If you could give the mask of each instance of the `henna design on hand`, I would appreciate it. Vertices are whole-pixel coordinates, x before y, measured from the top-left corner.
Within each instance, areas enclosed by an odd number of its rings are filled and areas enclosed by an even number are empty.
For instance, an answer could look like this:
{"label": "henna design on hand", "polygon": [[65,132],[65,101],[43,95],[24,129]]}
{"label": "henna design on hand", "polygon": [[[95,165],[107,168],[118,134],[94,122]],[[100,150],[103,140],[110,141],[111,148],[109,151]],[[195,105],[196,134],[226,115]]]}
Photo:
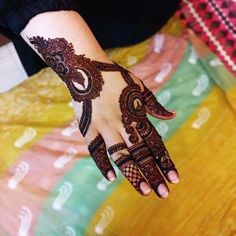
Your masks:
{"label": "henna design on hand", "polygon": [[132,185],[139,193],[143,194],[143,193],[140,188],[140,186],[142,182],[146,182],[145,180],[139,171],[138,167],[137,166],[134,161],[130,155],[122,155],[118,160],[114,161],[119,168],[123,174],[129,181]]}
{"label": "henna design on hand", "polygon": [[123,68],[115,64],[112,64],[95,61],[85,57],[85,55],[76,55],[73,47],[72,43],[67,42],[67,40],[63,38],[45,39],[42,37],[37,36],[35,37],[29,38],[30,43],[34,45],[34,47],[42,57],[45,61],[47,65],[51,67],[60,77],[66,84],[69,90],[74,101],[83,102],[82,110],[82,114],[81,118],[79,122],[79,127],[82,135],[85,136],[88,130],[92,117],[92,100],[100,96],[104,82],[101,71],[125,71]]}
{"label": "henna design on hand", "polygon": [[[147,89],[143,83],[144,90],[142,93],[139,86],[133,83],[129,83],[127,79],[129,72],[127,71],[122,71],[122,75],[124,79],[128,85],[122,91],[119,101],[120,105],[122,122],[126,131],[129,136],[129,141],[135,145],[131,146],[131,150],[134,148],[136,151],[132,154],[137,156],[139,152],[144,154],[142,164],[137,160],[139,167],[148,180],[151,185],[154,186],[154,191],[159,195],[156,186],[164,180],[153,162],[152,157],[153,155],[156,159],[156,162],[164,176],[169,180],[168,175],[167,175],[170,170],[174,170],[178,174],[174,164],[171,160],[168,152],[165,147],[161,137],[155,129],[147,118],[144,106],[148,108],[150,112],[154,113],[157,115],[168,117],[173,116],[173,113],[169,112],[162,106],[158,102],[155,97],[151,91]],[[139,133],[144,140],[143,147],[139,146],[136,147],[137,143],[139,139],[138,135]],[[156,170],[159,174],[153,174]],[[149,172],[144,172],[149,168]],[[146,157],[144,156],[146,151]],[[160,177],[162,179],[157,179]]]}
{"label": "henna design on hand", "polygon": [[45,39],[42,37],[37,36],[29,39],[36,49],[45,61],[60,77],[66,84],[69,90],[74,101],[83,102],[82,115],[79,123],[79,127],[81,132],[84,137],[88,130],[89,126],[91,122],[92,112],[92,100],[100,96],[104,82],[102,76],[101,71],[95,66],[93,61],[83,55],[76,55],[72,44],[67,42],[64,38]]}
{"label": "henna design on hand", "polygon": [[108,179],[107,177],[107,173],[111,170],[115,173],[115,172],[111,164],[107,155],[106,146],[104,141],[101,135],[97,135],[89,145],[88,148],[89,151],[91,156],[95,162],[97,166],[100,170],[104,176],[104,177]]}
{"label": "henna design on hand", "polygon": [[[116,162],[122,172],[129,180],[138,191],[140,191],[139,186],[142,180],[144,180],[135,163],[135,161],[158,195],[157,188],[159,183],[163,182],[163,178],[156,166],[152,154],[157,158],[157,163],[165,175],[169,170],[174,168],[174,165],[170,159],[167,151],[165,148],[160,136],[151,124],[149,124],[144,107],[146,106],[150,111],[161,116],[170,116],[172,114],[165,110],[156,100],[153,94],[144,85],[144,91],[142,92],[140,86],[136,84],[127,70],[116,64],[106,63],[92,60],[82,55],[76,55],[72,44],[68,42],[63,38],[45,39],[42,37],[37,36],[29,39],[35,48],[45,61],[60,77],[65,83],[69,90],[74,101],[82,103],[82,113],[79,123],[79,129],[84,137],[87,133],[92,120],[92,101],[99,97],[104,83],[102,72],[119,71],[127,85],[122,91],[119,99],[121,114],[121,119],[126,131],[129,136],[129,140],[133,145],[130,149],[135,160],[132,160],[131,155],[122,155]],[[113,170],[107,155],[105,143],[101,135],[98,135],[88,146],[90,153],[98,167],[106,178],[109,170]],[[114,153],[124,147],[119,143],[108,151]],[[143,138],[145,142],[140,142],[139,135]]]}
{"label": "henna design on hand", "polygon": [[123,89],[119,99],[120,107],[122,114],[121,119],[126,131],[129,136],[129,141],[132,143],[137,143],[139,140],[138,134],[136,133],[134,125],[138,126],[142,123],[146,123],[146,114],[143,108],[143,101],[141,91],[139,85],[135,84],[131,84],[133,85],[129,85]]}
{"label": "henna design on hand", "polygon": [[98,68],[103,71],[119,71],[121,74],[123,78],[126,82],[128,84],[134,84],[134,82],[132,78],[129,73],[130,73],[129,71],[117,64],[118,63],[112,62],[115,64],[110,64],[102,62],[100,62],[96,61],[95,63]]}

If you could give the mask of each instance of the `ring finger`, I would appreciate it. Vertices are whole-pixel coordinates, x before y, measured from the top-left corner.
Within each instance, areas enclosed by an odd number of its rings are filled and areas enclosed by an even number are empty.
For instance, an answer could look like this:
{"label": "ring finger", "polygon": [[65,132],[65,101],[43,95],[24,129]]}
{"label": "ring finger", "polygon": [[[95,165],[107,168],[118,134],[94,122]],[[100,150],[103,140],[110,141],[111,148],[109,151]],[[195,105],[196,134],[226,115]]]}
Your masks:
{"label": "ring finger", "polygon": [[157,166],[154,158],[149,149],[140,135],[137,131],[136,128],[134,128],[138,137],[138,142],[134,143],[134,144],[129,141],[129,137],[122,127],[121,130],[121,134],[127,145],[130,153],[134,159],[142,173],[151,186],[152,188],[158,196],[162,198],[166,198],[168,195],[169,190],[162,175],[161,174]]}

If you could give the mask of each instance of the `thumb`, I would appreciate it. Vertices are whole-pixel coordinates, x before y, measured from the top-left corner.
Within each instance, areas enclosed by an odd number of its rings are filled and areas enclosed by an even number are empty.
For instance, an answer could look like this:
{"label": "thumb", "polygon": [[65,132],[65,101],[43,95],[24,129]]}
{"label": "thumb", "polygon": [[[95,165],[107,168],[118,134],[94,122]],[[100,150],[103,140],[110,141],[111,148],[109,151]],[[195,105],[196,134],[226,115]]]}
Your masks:
{"label": "thumb", "polygon": [[153,117],[165,120],[174,118],[176,116],[176,112],[172,111],[169,111],[164,108],[156,99],[153,93],[144,85],[144,90],[142,94],[143,94],[143,101],[146,112],[153,116]]}

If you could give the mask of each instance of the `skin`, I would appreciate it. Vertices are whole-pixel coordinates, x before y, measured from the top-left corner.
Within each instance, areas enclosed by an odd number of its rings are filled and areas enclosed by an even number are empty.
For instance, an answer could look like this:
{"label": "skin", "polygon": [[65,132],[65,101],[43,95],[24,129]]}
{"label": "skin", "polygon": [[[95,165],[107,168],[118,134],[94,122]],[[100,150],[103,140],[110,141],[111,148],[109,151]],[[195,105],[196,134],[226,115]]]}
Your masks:
{"label": "skin", "polygon": [[[80,131],[84,137],[91,155],[101,172],[108,180],[113,181],[116,177],[115,172],[108,158],[107,151],[122,173],[136,190],[143,195],[148,195],[153,190],[160,198],[167,198],[169,190],[165,180],[166,179],[171,183],[179,183],[179,175],[162,141],[161,137],[146,117],[146,112],[159,119],[173,119],[176,113],[168,111],[157,102],[154,96],[137,77],[110,60],[101,48],[87,25],[77,12],[69,11],[60,11],[58,12],[49,12],[40,14],[31,19],[21,34],[24,39],[35,51],[60,77],[64,81],[70,92],[73,100],[74,108],[79,124]],[[88,84],[92,86],[88,89]]]}

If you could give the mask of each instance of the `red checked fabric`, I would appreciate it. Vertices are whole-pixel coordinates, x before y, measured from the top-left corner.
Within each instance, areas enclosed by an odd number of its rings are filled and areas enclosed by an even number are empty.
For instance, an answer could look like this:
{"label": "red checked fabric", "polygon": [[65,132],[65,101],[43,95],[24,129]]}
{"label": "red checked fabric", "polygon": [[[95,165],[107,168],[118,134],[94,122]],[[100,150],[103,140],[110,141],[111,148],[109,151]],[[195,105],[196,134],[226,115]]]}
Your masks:
{"label": "red checked fabric", "polygon": [[183,19],[187,26],[193,30],[217,55],[230,71],[236,76],[236,0],[182,0],[181,8],[177,15],[179,15],[181,19]]}

